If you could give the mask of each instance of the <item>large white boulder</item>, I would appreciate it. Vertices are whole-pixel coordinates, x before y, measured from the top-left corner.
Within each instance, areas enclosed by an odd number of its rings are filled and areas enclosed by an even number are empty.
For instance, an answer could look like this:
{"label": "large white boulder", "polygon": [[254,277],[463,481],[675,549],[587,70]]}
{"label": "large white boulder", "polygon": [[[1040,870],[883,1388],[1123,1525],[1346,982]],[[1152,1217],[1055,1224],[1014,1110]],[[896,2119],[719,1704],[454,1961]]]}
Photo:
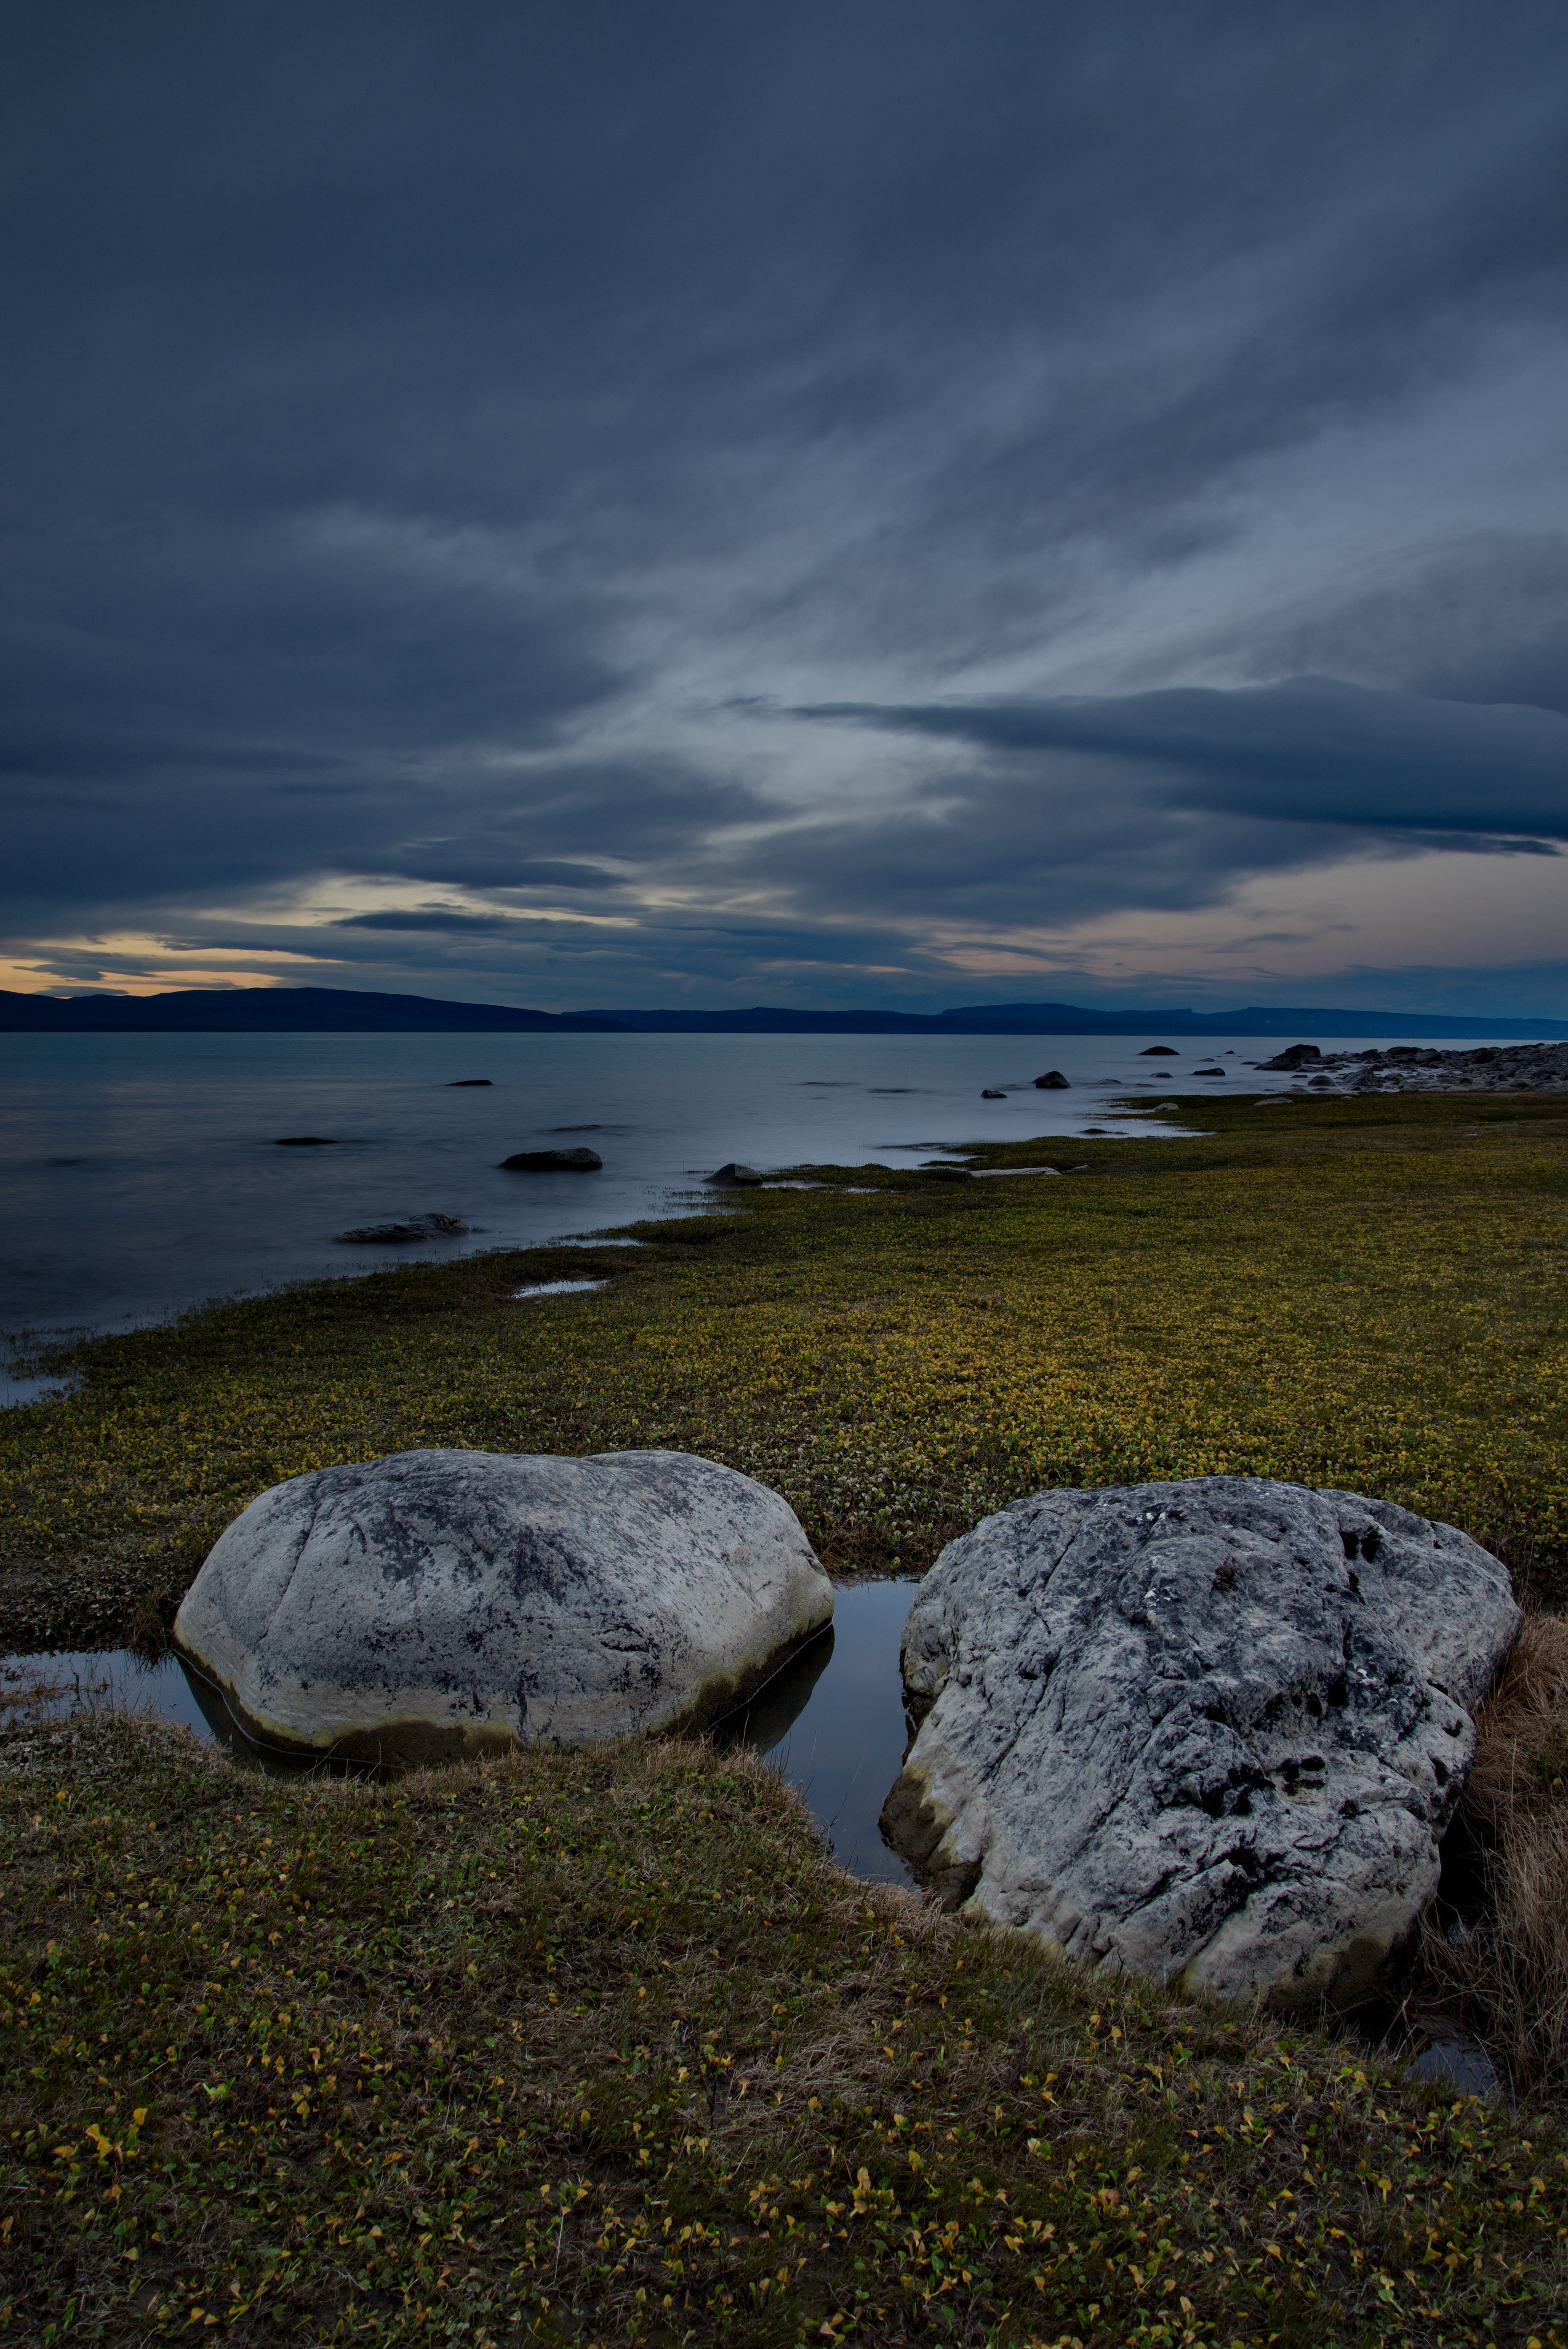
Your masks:
{"label": "large white boulder", "polygon": [[574,1458],[454,1451],[417,1451],[302,1475],[263,1493],[219,1538],[177,1615],[174,1643],[200,1673],[219,1685],[242,1727],[258,1743],[301,1754],[409,1763],[541,1740],[571,1746],[626,1733],[699,1729],[744,1701],[832,1616],[833,1590],[793,1513],[779,1496],[745,1475],[699,1457],[650,1450]]}
{"label": "large white boulder", "polygon": [[1352,1494],[1233,1476],[1089,1491],[1055,1490],[1020,1500],[948,1546],[915,1596],[901,1651],[907,1698],[925,1717],[882,1814],[884,1829],[949,1906],[1037,1933],[1071,1955],[1223,1993],[1261,1995],[1277,2008],[1355,2001],[1373,1984],[1437,1888],[1439,1846],[1475,1753],[1470,1713],[1509,1652],[1521,1619],[1503,1566],[1456,1529]]}

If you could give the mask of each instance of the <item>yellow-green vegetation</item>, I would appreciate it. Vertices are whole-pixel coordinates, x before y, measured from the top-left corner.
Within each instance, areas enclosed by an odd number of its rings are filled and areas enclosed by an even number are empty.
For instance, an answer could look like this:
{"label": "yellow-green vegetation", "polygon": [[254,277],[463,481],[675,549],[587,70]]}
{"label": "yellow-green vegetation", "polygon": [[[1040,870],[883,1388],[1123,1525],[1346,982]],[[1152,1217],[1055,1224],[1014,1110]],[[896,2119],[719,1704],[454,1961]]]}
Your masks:
{"label": "yellow-green vegetation", "polygon": [[[5,2029],[0,2339],[554,2342],[1149,2344],[1484,2344],[1568,2349],[1568,2147],[1544,2105],[1515,2113],[1406,2083],[1349,2044],[1057,1966],[1021,1939],[975,1930],[834,1867],[792,1795],[751,1756],[675,1744],[542,1754],[382,1785],[258,1776],[160,1726],[106,1715],[0,1728],[0,2018]],[[1359,1486],[1465,1524],[1548,1597],[1568,1583],[1562,1303],[1568,1117],[1553,1102],[1418,1099],[1202,1107],[1205,1137],[1073,1144],[1085,1174],[965,1182],[865,1169],[645,1231],[645,1250],[503,1252],[289,1292],[80,1350],[77,1398],[5,1415],[0,1636],[18,1647],[161,1632],[211,1537],[261,1488],[312,1466],[421,1444],[574,1451],[666,1443],[730,1460],[787,1493],[832,1564],[909,1569],[990,1506],[1040,1484],[1242,1470]],[[1524,2079],[1551,2077],[1565,2040],[1534,1992],[1562,1987],[1553,1919],[1523,1883],[1561,1877],[1563,1635],[1536,1624],[1488,1715],[1473,1824],[1507,1777],[1496,1917],[1446,1968]],[[514,1300],[522,1280],[591,1273],[609,1283],[596,1295]],[[1510,1829],[1519,1774],[1531,1770],[1529,1847]],[[1536,1939],[1498,1940],[1511,1899]]]}
{"label": "yellow-green vegetation", "polygon": [[1345,2044],[1051,1965],[1024,1940],[965,1929],[889,1889],[857,1886],[822,1855],[795,1799],[755,1758],[672,1744],[520,1756],[382,1786],[253,1775],[160,1725],[107,1717],[0,1738],[5,1878],[0,1918],[0,2022],[5,2025],[0,2337],[88,2344],[212,2337],[242,2343],[889,2344],[1562,2344],[1568,2282],[1568,2151],[1550,2124],[1408,2085]]}
{"label": "yellow-green vegetation", "polygon": [[[750,1472],[788,1495],[830,1566],[922,1569],[944,1539],[1018,1493],[1046,1485],[1238,1471],[1354,1487],[1456,1522],[1498,1550],[1542,1598],[1568,1590],[1563,1271],[1568,1251],[1568,1104],[1544,1097],[1418,1097],[1186,1105],[1211,1130],[1200,1139],[1078,1141],[1059,1154],[1086,1173],[955,1183],[916,1172],[816,1170],[825,1187],[752,1192],[689,1222],[644,1227],[646,1249],[500,1251],[222,1306],[175,1326],[82,1348],[87,1390],[74,1400],[7,1413],[0,1444],[0,1640],[15,1648],[96,1640],[131,1630],[155,1641],[215,1534],[262,1488],[319,1464],[423,1444],[573,1452],[658,1444],[699,1451]],[[609,1282],[598,1294],[512,1301],[521,1280],[591,1274]],[[1039,1143],[972,1153],[975,1166],[1037,1162],[1053,1152]]]}

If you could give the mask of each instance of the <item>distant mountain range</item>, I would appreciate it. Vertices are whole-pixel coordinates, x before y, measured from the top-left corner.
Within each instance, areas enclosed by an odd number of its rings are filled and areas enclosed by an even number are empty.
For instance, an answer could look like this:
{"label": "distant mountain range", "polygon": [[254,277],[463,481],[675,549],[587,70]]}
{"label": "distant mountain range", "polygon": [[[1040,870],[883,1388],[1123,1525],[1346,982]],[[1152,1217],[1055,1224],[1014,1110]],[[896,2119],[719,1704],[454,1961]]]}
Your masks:
{"label": "distant mountain range", "polygon": [[1568,1036],[1568,1022],[1488,1020],[1337,1009],[1253,1007],[1217,1014],[1150,1008],[1109,1011],[1051,1002],[969,1006],[927,1015],[862,1009],[810,1012],[758,1007],[744,1010],[696,1012],[618,1009],[592,1016],[642,1032],[738,1033],[1027,1035],[1278,1036],[1517,1037],[1529,1039]]}
{"label": "distant mountain range", "polygon": [[605,1031],[625,1025],[608,1014],[559,1015],[527,1009],[453,1003],[419,996],[315,988],[281,988],[274,989],[192,989],[146,997],[85,996],[61,999],[0,991],[0,1032],[242,1033]]}
{"label": "distant mountain range", "polygon": [[963,1007],[930,1016],[878,1009],[802,1011],[766,1007],[707,1011],[621,1009],[567,1014],[362,990],[283,987],[264,989],[191,989],[147,997],[81,996],[67,998],[0,991],[0,1033],[592,1032],[753,1034],[1146,1035],[1152,1037],[1476,1037],[1536,1039],[1568,1037],[1568,1023],[1553,1020],[1488,1019],[1339,1009],[1252,1007],[1216,1014],[1154,1008],[1106,1011],[1061,1003],[1014,1003]]}

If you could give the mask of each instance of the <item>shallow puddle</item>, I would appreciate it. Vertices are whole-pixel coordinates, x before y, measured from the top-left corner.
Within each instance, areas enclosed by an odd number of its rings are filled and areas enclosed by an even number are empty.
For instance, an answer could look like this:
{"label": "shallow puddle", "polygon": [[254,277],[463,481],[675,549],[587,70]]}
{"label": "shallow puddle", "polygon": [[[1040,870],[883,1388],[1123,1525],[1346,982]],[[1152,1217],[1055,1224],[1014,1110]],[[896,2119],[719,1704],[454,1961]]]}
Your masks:
{"label": "shallow puddle", "polygon": [[900,1639],[917,1582],[912,1578],[839,1584],[833,1623],[759,1692],[749,1706],[717,1725],[713,1735],[720,1746],[744,1741],[758,1747],[801,1794],[840,1863],[859,1876],[908,1884],[914,1880],[905,1862],[883,1841],[878,1823],[881,1808],[902,1767],[910,1734],[899,1668]]}
{"label": "shallow puddle", "polygon": [[[860,1876],[909,1883],[908,1868],[882,1841],[877,1822],[882,1802],[901,1769],[908,1736],[898,1664],[900,1635],[916,1583],[906,1579],[840,1584],[833,1624],[769,1682],[747,1708],[717,1725],[712,1734],[721,1747],[745,1742],[760,1748],[801,1792],[837,1858]],[[150,1666],[129,1651],[13,1655],[0,1661],[0,1722],[61,1719],[76,1712],[110,1704],[178,1723],[204,1741],[214,1740],[249,1764],[284,1775],[318,1765],[258,1746],[233,1723],[221,1693],[172,1654]]]}
{"label": "shallow puddle", "polygon": [[[899,1640],[916,1582],[903,1578],[837,1584],[834,1621],[765,1685],[748,1706],[717,1724],[711,1734],[720,1749],[746,1742],[761,1751],[800,1792],[840,1864],[863,1878],[913,1884],[908,1865],[882,1840],[880,1810],[901,1769],[911,1733],[899,1671]],[[110,1703],[175,1722],[269,1773],[290,1775],[313,1765],[256,1747],[232,1722],[221,1695],[171,1655],[150,1666],[125,1651],[13,1656],[0,1659],[0,1724],[64,1718],[77,1711]],[[1447,2014],[1398,2012],[1357,2033],[1370,2047],[1404,2054],[1416,2077],[1449,2084],[1460,2094],[1493,2098],[1506,2092],[1483,2049]]]}

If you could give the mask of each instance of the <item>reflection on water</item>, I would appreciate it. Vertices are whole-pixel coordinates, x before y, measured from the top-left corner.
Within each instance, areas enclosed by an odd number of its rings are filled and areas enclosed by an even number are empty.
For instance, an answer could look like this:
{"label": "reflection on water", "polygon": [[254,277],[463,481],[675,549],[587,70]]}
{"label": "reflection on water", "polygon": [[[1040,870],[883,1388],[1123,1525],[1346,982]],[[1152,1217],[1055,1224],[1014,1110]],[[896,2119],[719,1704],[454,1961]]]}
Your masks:
{"label": "reflection on water", "polygon": [[754,1695],[748,1703],[717,1724],[710,1734],[721,1752],[744,1742],[767,1754],[784,1742],[808,1704],[834,1654],[835,1630],[830,1623],[801,1650]]}
{"label": "reflection on water", "polygon": [[149,1714],[182,1725],[204,1739],[211,1733],[201,1702],[176,1658],[170,1655],[151,1665],[129,1651],[52,1651],[0,1658],[0,1726],[15,1727],[66,1718],[79,1712],[106,1707]]}
{"label": "reflection on water", "polygon": [[[880,1834],[880,1809],[903,1764],[913,1727],[904,1711],[899,1667],[899,1639],[916,1583],[900,1580],[839,1584],[834,1621],[758,1692],[749,1704],[717,1725],[711,1733],[720,1750],[744,1742],[760,1750],[801,1793],[840,1863],[861,1878],[912,1884],[912,1873]],[[324,1766],[261,1748],[237,1728],[219,1692],[171,1655],[150,1666],[127,1651],[13,1655],[0,1660],[0,1728],[25,1728],[106,1704],[154,1714],[220,1744],[245,1764],[281,1776]],[[1449,2084],[1460,2094],[1496,2099],[1504,2088],[1484,2049],[1447,2012],[1400,2009],[1365,2018],[1358,2035],[1380,2054],[1406,2056],[1416,2077]]]}
{"label": "reflection on water", "polygon": [[1453,2086],[1460,2094],[1487,2099],[1498,2099],[1503,2093],[1502,2084],[1484,2047],[1465,2034],[1433,2039],[1408,2066],[1413,2077]]}
{"label": "reflection on water", "polygon": [[[744,1741],[762,1750],[802,1793],[840,1861],[860,1876],[912,1882],[903,1862],[883,1843],[877,1820],[887,1793],[900,1771],[908,1740],[898,1661],[901,1632],[915,1585],[912,1579],[838,1585],[834,1622],[759,1691],[748,1705],[712,1732],[720,1747]],[[223,1746],[242,1762],[280,1775],[325,1766],[260,1745],[235,1724],[220,1691],[172,1654],[150,1665],[127,1651],[16,1655],[0,1661],[0,1724],[42,1723],[96,1706],[113,1705],[169,1720]]]}
{"label": "reflection on water", "polygon": [[883,1840],[879,1823],[881,1808],[902,1767],[912,1731],[903,1706],[899,1659],[901,1635],[916,1582],[904,1578],[837,1585],[834,1623],[760,1691],[750,1705],[718,1725],[713,1735],[721,1745],[744,1740],[759,1748],[800,1791],[840,1862],[860,1877],[909,1884],[914,1879],[904,1861]]}

